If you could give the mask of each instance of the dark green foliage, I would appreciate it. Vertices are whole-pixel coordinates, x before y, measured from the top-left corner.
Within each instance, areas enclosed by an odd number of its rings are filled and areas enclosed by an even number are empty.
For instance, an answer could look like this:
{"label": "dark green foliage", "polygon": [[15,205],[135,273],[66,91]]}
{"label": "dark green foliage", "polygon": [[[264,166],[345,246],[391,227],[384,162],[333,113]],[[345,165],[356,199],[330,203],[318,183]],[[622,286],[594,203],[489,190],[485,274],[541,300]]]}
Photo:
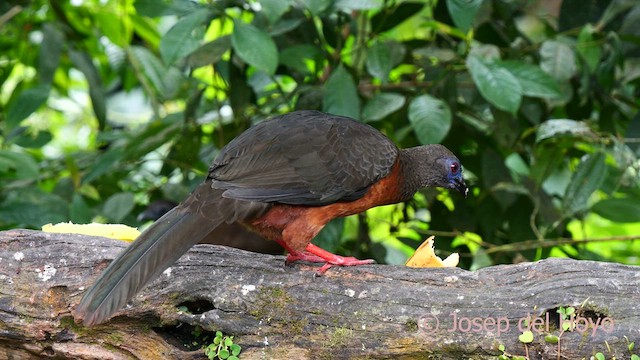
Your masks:
{"label": "dark green foliage", "polygon": [[205,177],[208,165],[221,147],[251,125],[270,116],[298,109],[318,109],[359,119],[379,128],[402,148],[439,141],[459,155],[472,190],[468,199],[440,190],[427,190],[409,203],[370,211],[365,215],[330,224],[319,240],[327,249],[399,263],[430,233],[436,233],[438,250],[463,252],[463,267],[479,266],[558,255],[632,262],[640,247],[631,242],[603,243],[559,246],[559,238],[593,239],[640,233],[639,181],[640,105],[640,4],[629,0],[563,1],[557,10],[546,1],[339,1],[134,1],[132,6],[127,2],[87,0],[76,6],[69,2],[35,1],[25,7],[0,4],[0,228],[38,227],[48,222],[97,220],[139,225],[135,217],[149,201],[161,198],[180,199]]}

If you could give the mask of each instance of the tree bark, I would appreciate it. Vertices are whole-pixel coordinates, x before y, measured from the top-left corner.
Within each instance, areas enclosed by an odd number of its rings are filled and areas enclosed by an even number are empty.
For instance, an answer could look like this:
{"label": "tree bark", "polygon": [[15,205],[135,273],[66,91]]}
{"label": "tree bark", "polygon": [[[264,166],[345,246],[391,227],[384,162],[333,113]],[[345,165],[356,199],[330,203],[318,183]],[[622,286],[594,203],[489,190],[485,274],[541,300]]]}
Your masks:
{"label": "tree bark", "polygon": [[[602,262],[549,259],[537,262],[491,267],[472,272],[457,268],[417,269],[400,266],[377,265],[330,269],[323,277],[313,277],[315,266],[310,264],[284,266],[284,257],[251,253],[221,246],[197,245],[166,272],[149,285],[109,322],[92,328],[83,327],[73,321],[73,309],[95,278],[127,244],[120,241],[90,236],[46,233],[27,230],[0,231],[0,359],[62,358],[87,359],[176,359],[205,358],[201,346],[208,344],[217,330],[234,337],[233,342],[242,346],[241,359],[464,359],[494,359],[499,355],[528,355],[530,359],[586,359],[600,351],[606,358],[629,359],[631,341],[640,346],[640,272],[638,267]],[[563,332],[557,310],[573,306],[575,313],[562,321],[570,328]],[[528,327],[533,332],[533,341],[525,344],[519,337]],[[552,336],[559,337],[559,344],[554,344]]]}

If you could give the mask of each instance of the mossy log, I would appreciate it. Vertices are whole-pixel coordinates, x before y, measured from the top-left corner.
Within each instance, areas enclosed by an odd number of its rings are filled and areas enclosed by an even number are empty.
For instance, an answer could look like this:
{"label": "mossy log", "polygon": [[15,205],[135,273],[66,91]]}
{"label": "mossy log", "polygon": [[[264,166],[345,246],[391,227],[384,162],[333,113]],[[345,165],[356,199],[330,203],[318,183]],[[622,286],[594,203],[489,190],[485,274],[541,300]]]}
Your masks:
{"label": "mossy log", "polygon": [[[637,351],[628,345],[634,342],[640,347],[640,268],[610,263],[556,259],[487,268],[473,272],[460,269],[416,269],[399,266],[376,265],[331,269],[323,277],[313,277],[315,266],[308,264],[285,266],[282,256],[263,255],[215,245],[197,245],[108,322],[90,329],[74,322],[73,310],[85,290],[127,243],[99,237],[48,233],[26,230],[0,231],[0,359],[64,358],[83,359],[204,359],[201,347],[210,342],[215,331],[234,336],[233,342],[242,346],[241,359],[494,359],[501,355],[528,355],[530,359],[587,359],[599,351],[608,358],[627,359]],[[561,321],[556,309],[574,307],[575,313]],[[530,327],[534,336],[530,344],[520,335]]]}

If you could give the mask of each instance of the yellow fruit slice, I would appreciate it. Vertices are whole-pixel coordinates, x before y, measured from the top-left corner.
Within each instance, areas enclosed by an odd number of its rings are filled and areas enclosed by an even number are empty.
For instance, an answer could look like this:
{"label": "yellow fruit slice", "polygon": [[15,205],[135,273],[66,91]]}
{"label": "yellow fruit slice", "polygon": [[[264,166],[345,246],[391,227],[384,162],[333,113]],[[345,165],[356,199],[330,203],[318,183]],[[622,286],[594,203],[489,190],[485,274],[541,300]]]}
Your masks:
{"label": "yellow fruit slice", "polygon": [[53,233],[68,233],[89,235],[106,237],[130,242],[136,239],[140,233],[136,228],[121,224],[101,224],[97,223],[83,224],[74,224],[70,222],[68,223],[59,223],[54,225],[50,223],[43,226],[41,231]]}
{"label": "yellow fruit slice", "polygon": [[407,261],[405,265],[409,267],[419,267],[423,268],[430,267],[456,267],[459,262],[459,253],[453,253],[443,260],[434,254],[434,236],[432,236],[423,242],[411,257]]}

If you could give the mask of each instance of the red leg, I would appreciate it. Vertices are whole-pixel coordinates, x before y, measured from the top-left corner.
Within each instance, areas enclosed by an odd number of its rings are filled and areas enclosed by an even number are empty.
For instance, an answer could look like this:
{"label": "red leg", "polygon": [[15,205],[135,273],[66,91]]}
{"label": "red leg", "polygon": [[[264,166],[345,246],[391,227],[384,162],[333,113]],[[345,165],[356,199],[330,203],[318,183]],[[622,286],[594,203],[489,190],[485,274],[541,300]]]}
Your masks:
{"label": "red leg", "polygon": [[323,263],[327,261],[320,257],[310,254],[306,252],[300,252],[296,251],[288,246],[282,239],[274,240],[281,245],[289,253],[284,263],[288,265],[296,261],[304,261],[316,263]]}
{"label": "red leg", "polygon": [[292,263],[296,261],[303,261],[315,263],[324,263],[327,261],[326,260],[318,256],[309,253],[305,251],[306,252],[299,252],[289,253],[285,261],[287,265]]}
{"label": "red leg", "polygon": [[283,240],[279,239],[275,241],[277,242],[286,249],[289,254],[285,261],[286,265],[298,261],[304,261],[316,263],[326,263],[315,272],[320,275],[325,273],[329,269],[334,266],[355,266],[375,263],[373,259],[360,260],[353,257],[345,257],[334,254],[323,249],[311,243],[307,245],[303,253],[290,248]]}
{"label": "red leg", "polygon": [[353,257],[344,257],[334,254],[323,249],[311,243],[309,243],[305,249],[305,251],[319,258],[323,259],[327,262],[318,270],[317,269],[317,274],[321,274],[325,273],[328,269],[334,266],[353,266],[371,264],[375,263],[375,261],[371,259],[360,260]]}

